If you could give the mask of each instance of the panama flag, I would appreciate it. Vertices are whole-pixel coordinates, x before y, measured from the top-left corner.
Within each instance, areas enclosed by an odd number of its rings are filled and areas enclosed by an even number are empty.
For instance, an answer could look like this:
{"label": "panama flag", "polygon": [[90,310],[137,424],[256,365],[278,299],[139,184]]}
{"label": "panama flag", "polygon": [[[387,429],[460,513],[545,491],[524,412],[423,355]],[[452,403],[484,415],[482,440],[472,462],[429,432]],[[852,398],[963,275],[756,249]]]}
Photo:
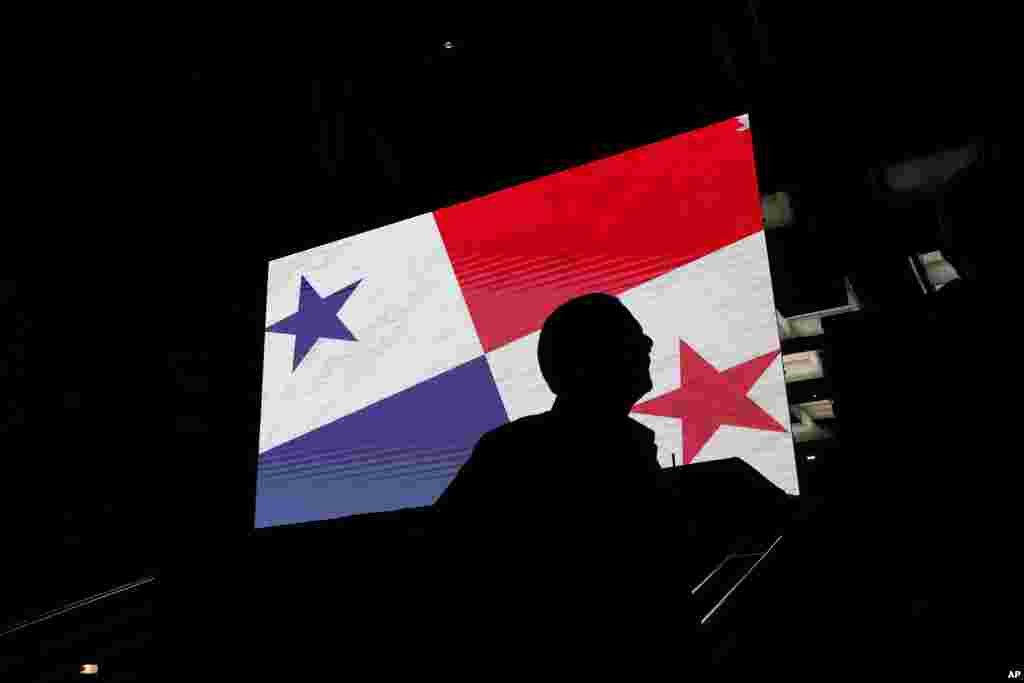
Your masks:
{"label": "panama flag", "polygon": [[432,504],[450,483],[483,434],[509,421],[550,410],[555,398],[543,380],[537,360],[538,334],[547,316],[565,300],[596,291],[618,296],[654,341],[651,370],[654,388],[635,405],[630,416],[655,431],[661,465],[741,457],[787,493],[797,494],[796,466],[748,118],[741,116],[470,201],[274,260],[269,265],[255,525],[265,527]]}

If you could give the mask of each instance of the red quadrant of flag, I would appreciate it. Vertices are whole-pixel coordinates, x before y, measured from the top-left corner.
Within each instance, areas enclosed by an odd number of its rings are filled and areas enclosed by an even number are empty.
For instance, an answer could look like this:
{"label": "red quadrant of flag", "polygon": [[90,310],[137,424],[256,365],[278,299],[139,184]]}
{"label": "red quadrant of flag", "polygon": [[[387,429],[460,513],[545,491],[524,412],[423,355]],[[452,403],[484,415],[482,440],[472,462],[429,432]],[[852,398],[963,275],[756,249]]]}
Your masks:
{"label": "red quadrant of flag", "polygon": [[760,209],[749,130],[739,133],[735,118],[435,212],[436,221],[485,353],[538,330],[553,309],[567,300],[594,291],[619,294],[761,230]]}

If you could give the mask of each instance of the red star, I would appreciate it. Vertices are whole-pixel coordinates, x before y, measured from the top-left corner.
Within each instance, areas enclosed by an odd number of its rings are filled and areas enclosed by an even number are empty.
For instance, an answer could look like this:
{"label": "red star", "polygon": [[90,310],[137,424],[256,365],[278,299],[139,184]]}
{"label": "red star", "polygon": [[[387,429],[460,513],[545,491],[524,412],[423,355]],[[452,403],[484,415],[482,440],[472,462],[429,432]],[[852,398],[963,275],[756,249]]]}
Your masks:
{"label": "red star", "polygon": [[785,433],[785,428],[746,395],[780,351],[776,350],[740,364],[721,373],[684,342],[680,340],[680,363],[682,382],[680,388],[635,406],[631,412],[667,417],[677,417],[683,421],[684,450],[682,464],[689,464],[722,424]]}

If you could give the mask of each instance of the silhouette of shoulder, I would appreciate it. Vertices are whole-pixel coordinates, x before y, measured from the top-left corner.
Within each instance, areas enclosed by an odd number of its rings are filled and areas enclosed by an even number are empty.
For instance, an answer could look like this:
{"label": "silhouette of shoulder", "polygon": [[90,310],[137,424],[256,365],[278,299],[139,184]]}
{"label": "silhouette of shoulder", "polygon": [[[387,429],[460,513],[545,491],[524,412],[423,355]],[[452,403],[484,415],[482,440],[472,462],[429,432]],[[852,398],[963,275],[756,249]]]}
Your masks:
{"label": "silhouette of shoulder", "polygon": [[[468,460],[463,464],[450,484],[434,504],[435,509],[477,508],[488,507],[500,503],[494,497],[495,489],[507,488],[509,478],[498,471],[510,463],[501,455],[517,451],[518,445],[527,441],[527,436],[537,429],[536,416],[531,415],[498,426],[482,435],[477,441]],[[497,486],[503,479],[505,486]]]}
{"label": "silhouette of shoulder", "polygon": [[[494,428],[481,436],[467,461],[435,504],[437,508],[483,509],[511,505],[510,497],[521,500],[523,496],[539,496],[547,489],[594,476],[628,477],[630,472],[643,477],[659,470],[654,431],[630,417],[615,426],[582,424],[568,420],[552,411],[522,417]],[[628,479],[617,479],[623,484]]]}
{"label": "silhouette of shoulder", "polygon": [[[519,437],[538,436],[547,436],[555,433],[577,429],[551,411],[543,413],[528,415],[502,425],[484,434],[480,439],[488,438],[492,441],[497,441]],[[637,441],[646,442],[652,442],[656,439],[654,431],[633,418],[626,418],[622,423],[621,429],[616,429],[615,433]]]}
{"label": "silhouette of shoulder", "polygon": [[485,438],[492,442],[499,441],[505,439],[527,436],[536,432],[536,430],[543,429],[549,425],[549,421],[546,417],[546,413],[542,413],[524,416],[512,421],[499,426],[486,433],[481,437],[481,441]]}

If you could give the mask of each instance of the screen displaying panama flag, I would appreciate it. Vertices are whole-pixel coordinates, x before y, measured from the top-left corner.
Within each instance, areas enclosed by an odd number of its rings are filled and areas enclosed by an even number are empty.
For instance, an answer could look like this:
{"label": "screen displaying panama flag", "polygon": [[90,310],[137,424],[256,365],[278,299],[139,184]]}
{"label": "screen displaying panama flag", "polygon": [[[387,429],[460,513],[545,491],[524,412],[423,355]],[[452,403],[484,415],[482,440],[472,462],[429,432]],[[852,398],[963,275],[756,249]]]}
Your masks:
{"label": "screen displaying panama flag", "polygon": [[517,418],[550,410],[555,398],[543,380],[537,360],[538,335],[545,319],[560,304],[584,293],[605,292],[619,297],[654,341],[651,370],[654,388],[635,405],[630,417],[655,430],[661,465],[741,457],[784,491],[797,494],[796,466],[748,116],[744,115],[459,204],[342,239],[269,262],[256,510],[257,528],[431,505],[450,483],[484,432]]}

